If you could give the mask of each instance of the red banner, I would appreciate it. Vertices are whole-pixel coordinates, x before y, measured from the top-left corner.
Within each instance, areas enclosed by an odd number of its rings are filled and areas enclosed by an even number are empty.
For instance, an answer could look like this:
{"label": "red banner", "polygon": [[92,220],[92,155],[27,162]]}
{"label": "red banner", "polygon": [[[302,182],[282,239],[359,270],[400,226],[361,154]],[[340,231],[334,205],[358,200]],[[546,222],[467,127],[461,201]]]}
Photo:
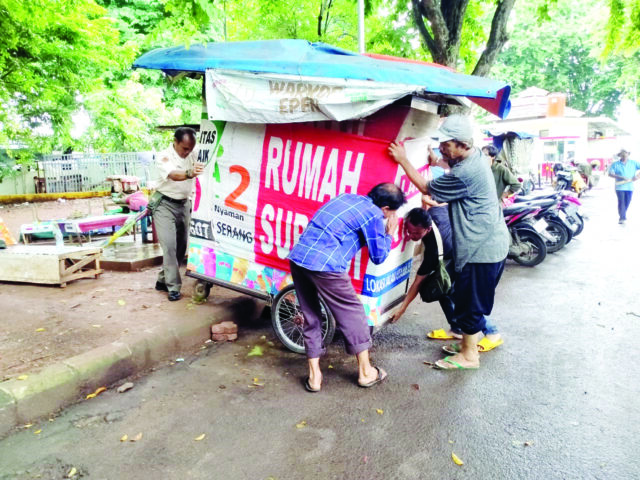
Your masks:
{"label": "red banner", "polygon": [[[256,262],[289,272],[287,256],[313,215],[323,204],[342,193],[353,193],[366,195],[372,187],[382,182],[394,182],[398,167],[387,155],[388,142],[344,133],[294,124],[269,124],[266,129],[263,147],[255,227],[255,250]],[[368,262],[366,247],[353,263],[358,266],[358,272],[351,272],[355,283],[360,285]]]}

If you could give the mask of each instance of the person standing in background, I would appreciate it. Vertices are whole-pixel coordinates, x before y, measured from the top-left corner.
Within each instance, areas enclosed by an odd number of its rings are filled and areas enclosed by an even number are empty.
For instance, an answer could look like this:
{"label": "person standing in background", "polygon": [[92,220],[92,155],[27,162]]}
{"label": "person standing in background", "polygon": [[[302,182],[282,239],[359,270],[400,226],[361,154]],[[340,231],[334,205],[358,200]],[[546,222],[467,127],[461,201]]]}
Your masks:
{"label": "person standing in background", "polygon": [[623,148],[618,154],[619,160],[613,163],[609,169],[609,177],[616,179],[615,187],[618,203],[619,224],[624,224],[626,220],[626,216],[627,210],[630,204],[634,188],[633,182],[639,179],[640,163],[629,159],[630,152]]}
{"label": "person standing in background", "polygon": [[507,167],[496,161],[496,158],[499,152],[495,146],[491,145],[488,145],[482,148],[482,152],[489,158],[492,173],[495,181],[497,195],[500,202],[507,195],[506,190],[512,194],[517,192],[522,188],[522,184],[518,179]]}

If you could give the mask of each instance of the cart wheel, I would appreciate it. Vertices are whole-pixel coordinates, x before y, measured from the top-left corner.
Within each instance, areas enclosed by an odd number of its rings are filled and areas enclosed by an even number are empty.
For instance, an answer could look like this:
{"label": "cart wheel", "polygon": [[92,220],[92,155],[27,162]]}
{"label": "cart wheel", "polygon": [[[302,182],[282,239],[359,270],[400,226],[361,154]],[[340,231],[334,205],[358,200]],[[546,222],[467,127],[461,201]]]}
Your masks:
{"label": "cart wheel", "polygon": [[196,284],[195,284],[193,297],[196,302],[204,302],[208,298],[212,284],[201,280],[198,280]]}
{"label": "cart wheel", "polygon": [[[296,353],[304,354],[305,350],[302,332],[302,327],[304,321],[295,290],[293,285],[289,285],[280,291],[274,299],[271,311],[272,321],[272,325],[276,335],[281,342],[290,350]],[[323,318],[322,325],[322,332],[325,345],[331,344],[335,332],[335,321],[331,313],[321,298],[320,300]]]}

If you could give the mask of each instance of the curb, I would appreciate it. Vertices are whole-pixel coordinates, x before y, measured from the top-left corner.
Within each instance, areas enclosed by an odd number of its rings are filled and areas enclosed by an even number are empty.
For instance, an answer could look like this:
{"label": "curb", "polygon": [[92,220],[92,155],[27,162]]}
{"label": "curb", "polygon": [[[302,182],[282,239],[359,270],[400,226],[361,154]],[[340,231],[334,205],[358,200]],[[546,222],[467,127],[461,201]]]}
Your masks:
{"label": "curb", "polygon": [[11,432],[18,425],[32,423],[39,418],[53,413],[81,400],[101,386],[109,386],[135,373],[149,368],[177,353],[189,350],[210,338],[210,326],[224,310],[214,306],[213,317],[209,315],[202,319],[182,319],[179,325],[165,325],[144,330],[126,342],[117,341],[94,349],[50,366],[36,374],[30,375],[24,380],[13,379],[0,383],[0,439]]}

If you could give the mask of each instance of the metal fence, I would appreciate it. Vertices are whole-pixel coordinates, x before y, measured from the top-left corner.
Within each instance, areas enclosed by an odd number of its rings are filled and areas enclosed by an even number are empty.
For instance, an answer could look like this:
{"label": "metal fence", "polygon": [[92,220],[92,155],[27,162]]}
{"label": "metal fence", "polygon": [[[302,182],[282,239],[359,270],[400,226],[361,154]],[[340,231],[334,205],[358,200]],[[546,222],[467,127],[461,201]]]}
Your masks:
{"label": "metal fence", "polygon": [[38,180],[43,184],[46,193],[95,191],[108,189],[110,185],[105,179],[110,175],[129,175],[139,177],[141,187],[146,187],[151,179],[153,164],[153,152],[133,152],[131,153],[84,154],[56,155],[46,155],[38,163]]}

